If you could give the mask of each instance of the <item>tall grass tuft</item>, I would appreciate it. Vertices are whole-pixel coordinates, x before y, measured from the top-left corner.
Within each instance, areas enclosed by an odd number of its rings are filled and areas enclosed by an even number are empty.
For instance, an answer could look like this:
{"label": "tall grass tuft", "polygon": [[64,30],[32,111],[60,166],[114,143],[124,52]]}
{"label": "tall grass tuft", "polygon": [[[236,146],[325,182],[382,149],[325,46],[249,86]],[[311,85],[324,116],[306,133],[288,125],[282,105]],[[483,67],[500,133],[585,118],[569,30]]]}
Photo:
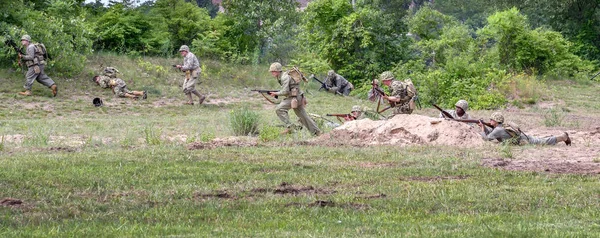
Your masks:
{"label": "tall grass tuft", "polygon": [[148,145],[159,145],[161,144],[161,140],[160,137],[162,132],[159,128],[159,130],[157,130],[152,126],[147,126],[144,130],[145,140]]}
{"label": "tall grass tuft", "polygon": [[258,134],[258,128],[260,116],[259,114],[245,107],[243,108],[230,111],[230,125],[234,135],[240,136],[247,135],[254,135]]}
{"label": "tall grass tuft", "polygon": [[544,116],[544,122],[545,126],[550,127],[562,126],[563,125],[565,116],[563,112],[556,109],[549,109]]}

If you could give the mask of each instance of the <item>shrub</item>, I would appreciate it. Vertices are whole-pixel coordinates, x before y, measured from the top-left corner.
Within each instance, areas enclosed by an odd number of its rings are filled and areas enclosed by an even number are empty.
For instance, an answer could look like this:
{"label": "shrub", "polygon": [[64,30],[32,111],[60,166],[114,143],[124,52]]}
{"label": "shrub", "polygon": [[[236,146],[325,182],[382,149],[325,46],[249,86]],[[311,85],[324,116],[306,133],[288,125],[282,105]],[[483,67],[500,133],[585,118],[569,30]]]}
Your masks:
{"label": "shrub", "polygon": [[234,135],[240,136],[247,135],[256,135],[258,132],[258,126],[260,117],[258,113],[252,111],[245,107],[243,108],[230,111],[230,125]]}
{"label": "shrub", "polygon": [[273,126],[264,126],[260,131],[259,136],[258,136],[260,141],[265,142],[273,141],[274,140],[278,138],[280,134],[280,128]]}

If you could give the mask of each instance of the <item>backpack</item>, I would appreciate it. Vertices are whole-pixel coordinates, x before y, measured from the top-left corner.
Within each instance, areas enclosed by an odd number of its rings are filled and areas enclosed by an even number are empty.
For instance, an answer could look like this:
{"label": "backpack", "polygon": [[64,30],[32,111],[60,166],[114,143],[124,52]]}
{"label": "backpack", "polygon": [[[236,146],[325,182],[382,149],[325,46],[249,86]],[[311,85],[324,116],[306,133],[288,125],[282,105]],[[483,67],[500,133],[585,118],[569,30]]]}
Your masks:
{"label": "backpack", "polygon": [[507,123],[503,123],[503,127],[506,131],[511,137],[510,141],[514,144],[519,145],[521,141],[520,140],[520,136],[522,133],[522,132],[520,128],[517,124],[509,122],[505,122]]}
{"label": "backpack", "polygon": [[35,43],[34,45],[36,48],[36,55],[44,57],[41,59],[38,60],[43,60],[48,58],[47,51],[45,45],[41,43]]}
{"label": "backpack", "polygon": [[407,78],[404,82],[406,86],[407,94],[409,97],[413,97],[418,94],[417,93],[416,87],[414,85],[411,79],[409,78]]}
{"label": "backpack", "polygon": [[304,75],[299,69],[298,67],[294,66],[293,68],[288,71],[288,75],[290,75],[294,81],[298,84],[302,81],[307,82],[309,82],[308,81]]}

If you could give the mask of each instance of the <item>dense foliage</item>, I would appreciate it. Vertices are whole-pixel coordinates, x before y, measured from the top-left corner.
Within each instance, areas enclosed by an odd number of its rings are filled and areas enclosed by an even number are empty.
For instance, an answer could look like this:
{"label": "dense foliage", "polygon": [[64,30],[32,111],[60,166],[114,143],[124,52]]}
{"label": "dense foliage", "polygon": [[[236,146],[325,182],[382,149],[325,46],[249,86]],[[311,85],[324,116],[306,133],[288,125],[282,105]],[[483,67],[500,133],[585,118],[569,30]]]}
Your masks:
{"label": "dense foliage", "polygon": [[[107,6],[98,1],[83,4],[83,0],[10,0],[0,2],[0,7],[7,10],[0,16],[1,41],[12,40],[17,42],[21,35],[30,34],[35,42],[44,42],[51,56],[48,69],[59,75],[72,75],[81,72],[86,57],[94,51],[110,51],[135,57],[144,56],[173,57],[182,44],[190,45],[194,53],[201,57],[241,64],[264,64],[275,61],[288,65],[297,65],[309,73],[324,74],[326,70],[334,69],[364,91],[372,79],[385,70],[393,70],[399,80],[410,76],[419,89],[422,101],[450,105],[458,99],[468,99],[474,108],[492,108],[501,106],[509,100],[521,100],[519,95],[506,92],[506,85],[521,85],[514,81],[540,80],[557,78],[586,79],[596,70],[595,61],[588,61],[600,58],[600,10],[596,2],[579,0],[566,2],[554,0],[528,1],[502,0],[497,1],[479,0],[439,0],[434,2],[409,0],[312,0],[306,9],[300,10],[296,0],[223,0],[223,12],[209,0],[159,0],[140,3],[134,0],[111,0]],[[1,65],[16,67],[16,52],[7,46],[0,54]],[[362,95],[358,89],[356,95]]]}

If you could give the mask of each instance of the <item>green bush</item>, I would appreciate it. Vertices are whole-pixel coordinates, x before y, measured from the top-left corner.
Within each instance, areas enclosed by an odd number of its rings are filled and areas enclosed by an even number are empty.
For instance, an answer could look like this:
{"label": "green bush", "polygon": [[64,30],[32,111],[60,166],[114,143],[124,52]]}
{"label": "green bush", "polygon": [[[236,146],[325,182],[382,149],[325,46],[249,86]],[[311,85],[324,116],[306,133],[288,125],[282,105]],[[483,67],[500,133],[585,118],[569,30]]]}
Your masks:
{"label": "green bush", "polygon": [[259,135],[258,136],[260,141],[265,142],[273,141],[274,140],[280,137],[280,129],[279,127],[271,126],[264,126],[260,131]]}
{"label": "green bush", "polygon": [[258,133],[258,129],[260,116],[259,114],[249,109],[244,107],[244,108],[233,110],[230,113],[230,125],[233,132],[235,136],[255,135]]}

